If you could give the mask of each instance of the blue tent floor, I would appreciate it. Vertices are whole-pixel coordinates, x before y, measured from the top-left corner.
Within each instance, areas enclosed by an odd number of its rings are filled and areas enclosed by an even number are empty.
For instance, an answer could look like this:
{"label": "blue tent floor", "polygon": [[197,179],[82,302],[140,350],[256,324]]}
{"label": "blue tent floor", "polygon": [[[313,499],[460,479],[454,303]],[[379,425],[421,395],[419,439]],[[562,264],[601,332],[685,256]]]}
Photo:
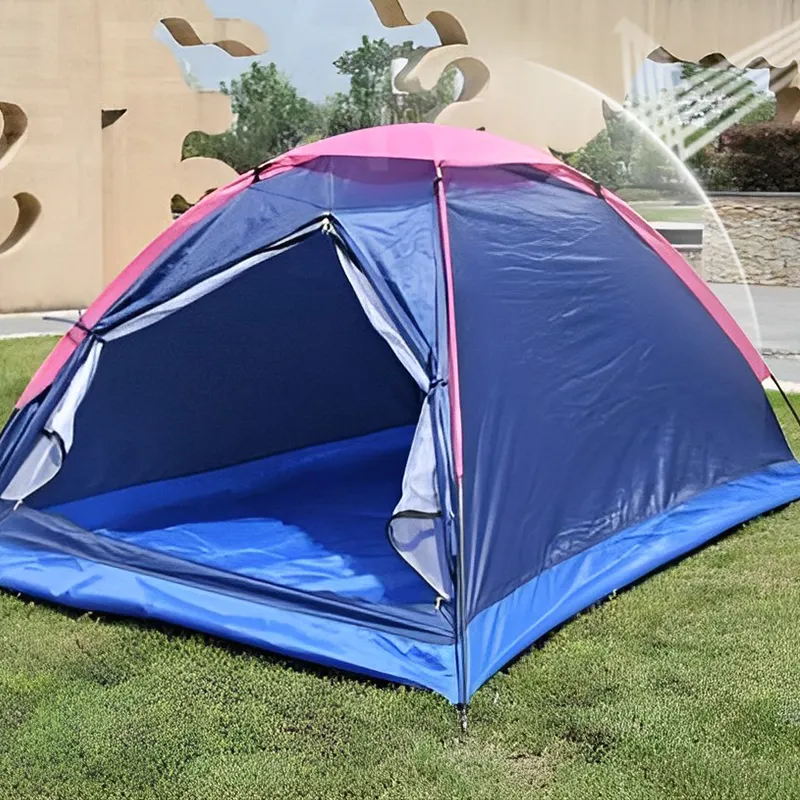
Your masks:
{"label": "blue tent floor", "polygon": [[341,597],[394,605],[433,604],[435,593],[395,551],[386,536],[386,526],[400,498],[402,480],[414,432],[413,426],[384,431],[356,439],[317,446],[212,472],[129,488],[47,509],[68,519],[87,530],[196,563],[302,591],[332,593]]}

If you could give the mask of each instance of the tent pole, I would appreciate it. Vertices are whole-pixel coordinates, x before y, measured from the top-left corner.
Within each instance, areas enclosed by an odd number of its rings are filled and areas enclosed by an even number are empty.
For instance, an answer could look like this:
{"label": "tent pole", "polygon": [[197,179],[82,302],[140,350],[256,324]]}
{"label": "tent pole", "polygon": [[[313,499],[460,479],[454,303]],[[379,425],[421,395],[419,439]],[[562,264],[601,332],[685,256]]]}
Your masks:
{"label": "tent pole", "polygon": [[467,628],[465,604],[465,597],[466,575],[464,561],[464,532],[463,525],[464,515],[463,486],[463,476],[458,476],[457,481],[458,505],[458,516],[457,520],[459,544],[458,563],[457,598],[457,625],[461,647],[461,665],[462,681],[461,692],[463,700],[460,706],[459,720],[462,732],[467,733],[468,719],[467,715],[468,705],[468,667]]}
{"label": "tent pole", "polygon": [[[456,643],[461,683],[459,691],[462,706],[466,707],[469,685],[465,587],[464,540],[463,449],[461,413],[460,381],[455,316],[455,292],[445,185],[441,166],[437,161],[434,189],[438,212],[447,301],[449,390],[450,398],[451,435],[457,495],[456,523],[458,532],[457,574],[456,589]],[[466,713],[461,717],[462,729],[466,729]]]}
{"label": "tent pole", "polygon": [[466,734],[468,731],[468,703],[462,703],[457,706],[458,711],[459,725],[462,734]]}
{"label": "tent pole", "polygon": [[770,370],[770,376],[781,395],[788,408],[800,428],[800,415],[774,374]]}

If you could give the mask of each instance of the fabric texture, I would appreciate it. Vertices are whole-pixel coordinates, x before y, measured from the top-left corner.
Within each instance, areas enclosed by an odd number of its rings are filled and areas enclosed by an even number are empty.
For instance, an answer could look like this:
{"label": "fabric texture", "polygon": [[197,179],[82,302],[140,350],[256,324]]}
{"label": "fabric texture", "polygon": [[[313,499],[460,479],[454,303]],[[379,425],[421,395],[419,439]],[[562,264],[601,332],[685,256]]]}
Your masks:
{"label": "fabric texture", "polygon": [[[0,504],[0,585],[9,590],[78,609],[166,622],[293,657],[378,678],[430,689],[457,703],[455,648],[444,633],[435,637],[423,633],[401,634],[340,615],[315,613],[308,604],[270,602],[214,589],[197,580],[178,580],[161,577],[156,572],[137,570],[66,552],[55,543],[50,546],[24,544],[18,535],[30,527],[42,527],[44,515],[22,509],[14,513]],[[435,620],[440,616],[431,605],[425,617]],[[51,524],[59,518],[50,516],[46,521]]]}
{"label": "fabric texture", "polygon": [[455,285],[455,317],[458,340],[464,444],[464,542],[466,610],[468,620],[542,572],[618,532],[664,512],[703,491],[792,458],[767,397],[741,352],[684,284],[602,198],[576,192],[522,169],[444,169]]}
{"label": "fabric texture", "polygon": [[470,696],[501,667],[540,638],[586,608],[708,542],[737,525],[800,498],[800,463],[789,461],[704,492],[665,513],[619,533],[596,546],[553,566],[474,618],[468,630],[469,690]]}

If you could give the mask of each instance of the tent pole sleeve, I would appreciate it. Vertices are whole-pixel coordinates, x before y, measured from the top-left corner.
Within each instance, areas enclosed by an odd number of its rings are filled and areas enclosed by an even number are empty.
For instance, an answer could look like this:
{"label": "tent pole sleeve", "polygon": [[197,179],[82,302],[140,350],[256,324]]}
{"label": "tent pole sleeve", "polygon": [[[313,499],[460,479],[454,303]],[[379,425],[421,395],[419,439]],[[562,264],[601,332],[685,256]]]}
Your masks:
{"label": "tent pole sleeve", "polygon": [[463,432],[461,414],[460,379],[456,327],[454,282],[446,192],[441,165],[437,164],[435,186],[445,278],[447,301],[449,387],[452,445],[457,496],[457,517],[456,522],[458,534],[457,577],[455,590],[456,598],[456,643],[461,683],[459,690],[461,703],[467,703],[468,671],[467,626],[465,608],[464,520],[463,479]]}
{"label": "tent pole sleeve", "polygon": [[436,191],[446,284],[448,313],[449,388],[451,407],[451,422],[456,479],[460,486],[463,476],[463,442],[460,397],[460,383],[455,316],[454,285],[446,195],[441,168],[437,166]]}

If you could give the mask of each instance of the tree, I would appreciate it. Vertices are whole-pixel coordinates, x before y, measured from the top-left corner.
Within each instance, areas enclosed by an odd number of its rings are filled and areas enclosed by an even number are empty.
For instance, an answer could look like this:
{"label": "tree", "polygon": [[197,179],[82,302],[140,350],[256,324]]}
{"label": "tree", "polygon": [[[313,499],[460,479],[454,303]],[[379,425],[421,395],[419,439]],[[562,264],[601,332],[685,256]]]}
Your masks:
{"label": "tree", "polygon": [[325,109],[327,134],[333,135],[358,129],[402,122],[418,122],[426,120],[437,110],[455,99],[456,70],[448,69],[434,90],[397,96],[392,92],[391,64],[394,59],[404,58],[409,59],[416,53],[413,41],[407,41],[399,45],[391,45],[384,39],[373,40],[364,35],[359,48],[344,52],[334,63],[339,73],[350,77],[350,87],[348,93],[338,93],[327,100]]}
{"label": "tree", "polygon": [[410,58],[416,50],[412,41],[393,46],[383,39],[373,40],[364,35],[358,48],[344,53],[334,64],[339,73],[350,78],[349,91],[335,94],[319,106],[302,97],[284,74],[273,64],[254,63],[249,70],[229,85],[222,84],[222,91],[230,96],[235,122],[230,131],[217,137],[197,131],[186,138],[183,158],[202,156],[223,160],[242,173],[298,145],[332,135],[384,124],[425,120],[435,111],[455,99],[456,70],[448,70],[434,90],[401,96],[393,94],[391,82],[391,65],[394,58]]}
{"label": "tree", "polygon": [[656,189],[664,187],[678,177],[678,172],[668,153],[655,141],[646,136],[642,136],[633,152],[628,171],[630,183],[636,187]]}
{"label": "tree", "polygon": [[[634,159],[637,150],[641,142],[643,133],[637,124],[624,112],[615,112],[604,100],[602,106],[608,136],[611,147],[622,166],[622,171],[627,174]],[[635,103],[628,103],[628,111],[635,108]]]}
{"label": "tree", "polygon": [[748,192],[797,192],[800,188],[800,126],[773,124],[741,125],[732,127],[723,134],[715,150],[712,177],[719,182],[720,174],[728,180],[724,189]]}
{"label": "tree", "polygon": [[658,188],[675,187],[678,174],[667,155],[630,116],[637,118],[679,156],[708,189],[732,188],[730,170],[726,160],[717,156],[719,138],[733,125],[748,126],[773,119],[776,111],[775,99],[758,88],[749,72],[729,65],[706,67],[686,63],[682,67],[682,83],[674,89],[663,90],[656,96],[626,102],[626,113],[617,113],[604,104],[606,130],[577,152],[566,156],[565,160],[606,185],[613,187],[615,181],[632,186]]}
{"label": "tree", "polygon": [[567,157],[568,163],[604,186],[613,190],[620,186],[623,176],[623,171],[619,156],[614,149],[607,131],[602,131],[584,147]]}
{"label": "tree", "polygon": [[349,132],[360,128],[361,116],[357,107],[352,101],[349,93],[339,92],[327,98],[323,109],[324,121],[323,125],[326,135],[333,136]]}
{"label": "tree", "polygon": [[301,96],[285,75],[279,71],[274,63],[264,64],[256,62],[238,79],[232,81],[230,85],[222,84],[222,92],[230,96],[235,122],[229,131],[219,136],[211,136],[198,132],[188,136],[184,148],[184,157],[203,156],[221,159],[240,172],[244,172],[278,155],[319,134],[322,122],[322,113],[314,104]]}

